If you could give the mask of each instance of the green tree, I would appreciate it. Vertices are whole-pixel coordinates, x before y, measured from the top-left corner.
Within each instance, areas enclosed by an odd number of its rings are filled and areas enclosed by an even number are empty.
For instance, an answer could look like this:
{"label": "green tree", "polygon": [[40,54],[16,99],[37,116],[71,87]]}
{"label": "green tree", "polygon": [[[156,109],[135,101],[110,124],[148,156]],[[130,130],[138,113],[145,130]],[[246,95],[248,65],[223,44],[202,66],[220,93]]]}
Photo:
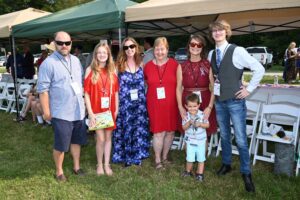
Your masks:
{"label": "green tree", "polygon": [[74,6],[92,1],[93,0],[13,0],[15,1],[9,0],[0,0],[0,15],[8,13],[17,11],[31,7],[47,11],[54,12],[68,8]]}

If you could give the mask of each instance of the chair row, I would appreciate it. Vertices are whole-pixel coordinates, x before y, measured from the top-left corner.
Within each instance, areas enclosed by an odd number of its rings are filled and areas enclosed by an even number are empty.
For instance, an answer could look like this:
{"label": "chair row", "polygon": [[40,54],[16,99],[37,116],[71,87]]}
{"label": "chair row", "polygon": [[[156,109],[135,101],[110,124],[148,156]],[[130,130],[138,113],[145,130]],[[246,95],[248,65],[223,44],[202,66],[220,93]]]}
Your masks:
{"label": "chair row", "polygon": [[[17,104],[16,105],[16,100],[15,85],[12,83],[0,82],[0,110],[4,110],[7,112],[16,112]],[[27,101],[27,95],[30,91],[32,87],[32,85],[25,83],[27,84],[21,83],[23,84],[18,84],[17,98],[18,98],[19,106],[21,112],[25,110],[25,108]]]}
{"label": "chair row", "polygon": [[[255,165],[257,160],[275,163],[275,153],[268,152],[268,143],[280,143],[293,145],[294,149],[293,154],[300,156],[299,121],[300,113],[300,96],[282,95],[272,95],[269,100],[268,105],[258,101],[246,100],[247,112],[247,123],[246,132],[249,139],[249,155],[254,155],[253,160],[253,165]],[[270,126],[270,124],[276,125],[284,127],[284,132],[287,137],[281,138],[263,132],[264,126]],[[218,134],[215,134],[211,139],[208,148],[208,156],[210,155],[214,146],[217,146],[216,156],[218,156],[222,150],[221,145],[221,139],[218,140]],[[183,145],[183,136],[179,137],[175,137],[172,147],[172,149],[182,149]],[[232,154],[238,155],[238,147],[234,145],[234,141],[232,141]],[[296,161],[296,175],[298,175],[300,171],[300,161],[299,157]],[[232,125],[231,133],[232,131],[232,140],[234,140],[234,129]],[[262,153],[260,154],[259,148],[262,148]],[[299,101],[299,105],[294,103]]]}

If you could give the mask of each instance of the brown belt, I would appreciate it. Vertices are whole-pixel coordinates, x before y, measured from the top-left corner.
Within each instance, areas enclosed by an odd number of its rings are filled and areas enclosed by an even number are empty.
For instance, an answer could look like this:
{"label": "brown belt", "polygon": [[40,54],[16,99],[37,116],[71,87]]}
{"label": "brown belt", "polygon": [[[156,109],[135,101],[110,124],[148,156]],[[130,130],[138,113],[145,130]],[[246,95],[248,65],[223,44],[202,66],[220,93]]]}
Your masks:
{"label": "brown belt", "polygon": [[205,87],[203,88],[184,88],[185,91],[192,91],[190,92],[199,91],[205,91],[209,90],[209,87]]}

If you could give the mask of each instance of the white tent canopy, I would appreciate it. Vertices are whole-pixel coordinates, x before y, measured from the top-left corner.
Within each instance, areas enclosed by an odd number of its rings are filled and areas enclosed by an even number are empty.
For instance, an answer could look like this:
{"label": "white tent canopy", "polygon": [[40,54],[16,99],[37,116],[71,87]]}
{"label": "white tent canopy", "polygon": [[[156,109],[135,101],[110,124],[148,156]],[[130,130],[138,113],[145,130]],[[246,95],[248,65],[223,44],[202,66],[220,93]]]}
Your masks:
{"label": "white tent canopy", "polygon": [[133,34],[136,36],[148,34],[157,35],[178,35],[199,33],[206,34],[209,23],[217,19],[226,19],[232,26],[233,34],[240,34],[266,32],[286,30],[300,28],[300,0],[250,0],[163,0],[149,0],[149,1],[126,8],[126,20],[129,24],[129,28],[134,28],[138,30]]}
{"label": "white tent canopy", "polygon": [[26,9],[6,14],[0,16],[0,38],[6,38],[10,36],[11,32],[11,27],[15,25],[19,24],[38,18],[51,14],[52,13],[48,12],[32,8],[28,8]]}

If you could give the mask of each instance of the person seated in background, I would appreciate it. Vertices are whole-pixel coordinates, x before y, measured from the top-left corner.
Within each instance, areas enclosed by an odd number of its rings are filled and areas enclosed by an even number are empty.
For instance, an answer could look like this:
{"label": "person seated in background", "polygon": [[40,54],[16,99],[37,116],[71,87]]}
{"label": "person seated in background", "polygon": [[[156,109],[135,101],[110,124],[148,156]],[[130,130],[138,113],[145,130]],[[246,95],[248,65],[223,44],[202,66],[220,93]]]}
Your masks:
{"label": "person seated in background", "polygon": [[[20,113],[20,115],[18,121],[25,121],[27,115],[30,110],[32,111],[32,121],[35,122],[36,122],[36,118],[39,125],[40,124],[44,124],[44,119],[43,121],[42,114],[43,114],[41,105],[39,100],[39,96],[37,92],[36,91],[36,86],[34,85],[30,92],[27,95],[27,103],[24,111]],[[50,122],[46,122],[49,124],[50,124]]]}

